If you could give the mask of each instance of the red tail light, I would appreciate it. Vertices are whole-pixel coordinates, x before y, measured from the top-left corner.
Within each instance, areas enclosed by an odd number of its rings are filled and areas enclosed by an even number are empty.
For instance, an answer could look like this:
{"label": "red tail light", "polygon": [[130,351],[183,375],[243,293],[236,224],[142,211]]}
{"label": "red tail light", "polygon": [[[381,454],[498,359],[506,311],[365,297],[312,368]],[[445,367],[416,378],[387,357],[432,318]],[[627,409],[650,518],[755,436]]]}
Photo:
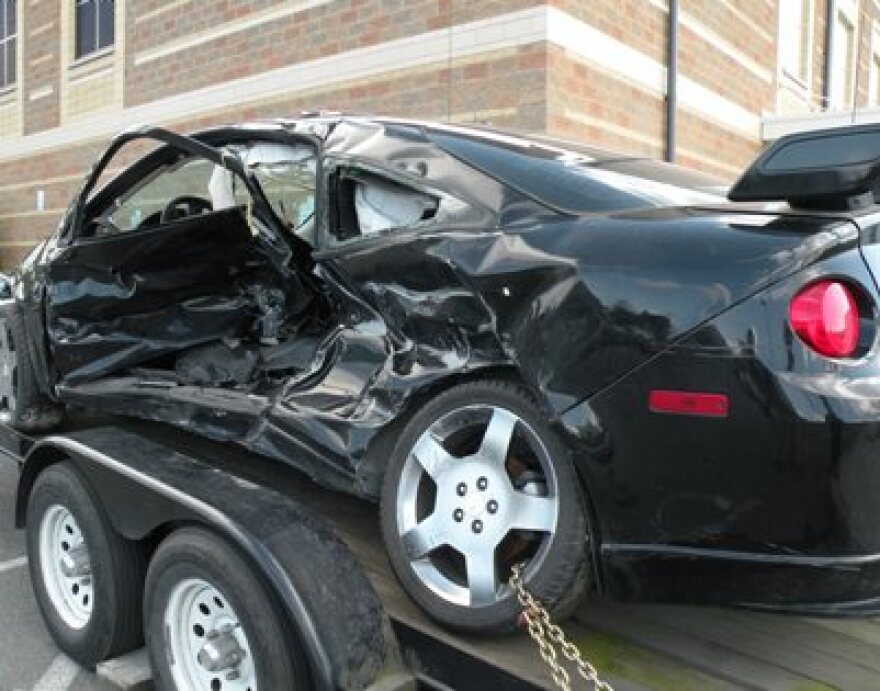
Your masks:
{"label": "red tail light", "polygon": [[825,280],[810,285],[795,296],[790,305],[790,321],[792,329],[807,345],[817,352],[828,357],[841,358],[852,356],[858,345],[860,333],[859,311],[853,291],[843,283],[831,280]]}

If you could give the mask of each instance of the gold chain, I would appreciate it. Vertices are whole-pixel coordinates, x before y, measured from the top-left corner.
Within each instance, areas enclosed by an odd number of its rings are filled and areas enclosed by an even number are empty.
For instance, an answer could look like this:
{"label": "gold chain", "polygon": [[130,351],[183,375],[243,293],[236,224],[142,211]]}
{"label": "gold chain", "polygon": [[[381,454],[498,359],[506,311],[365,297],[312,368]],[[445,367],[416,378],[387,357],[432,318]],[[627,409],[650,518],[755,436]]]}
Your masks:
{"label": "gold chain", "polygon": [[550,669],[551,675],[557,687],[563,691],[571,691],[571,678],[559,656],[574,665],[579,675],[597,691],[613,691],[612,686],[599,678],[596,668],[586,660],[576,646],[567,639],[562,629],[551,621],[549,611],[525,588],[522,576],[523,564],[514,566],[509,582],[523,610],[523,615],[528,633],[538,646],[541,657]]}

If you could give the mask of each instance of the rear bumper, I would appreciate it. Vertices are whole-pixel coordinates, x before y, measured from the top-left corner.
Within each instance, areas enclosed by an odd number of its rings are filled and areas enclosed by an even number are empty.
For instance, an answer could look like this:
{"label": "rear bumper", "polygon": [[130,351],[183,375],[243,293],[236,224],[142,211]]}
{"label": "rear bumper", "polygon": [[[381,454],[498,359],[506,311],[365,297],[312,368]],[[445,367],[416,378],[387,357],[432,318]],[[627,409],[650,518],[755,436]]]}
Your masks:
{"label": "rear bumper", "polygon": [[740,606],[764,610],[816,616],[864,616],[880,614],[880,554],[824,556],[761,554],[669,546],[606,544],[602,550],[602,563],[610,595],[622,600],[640,600]]}

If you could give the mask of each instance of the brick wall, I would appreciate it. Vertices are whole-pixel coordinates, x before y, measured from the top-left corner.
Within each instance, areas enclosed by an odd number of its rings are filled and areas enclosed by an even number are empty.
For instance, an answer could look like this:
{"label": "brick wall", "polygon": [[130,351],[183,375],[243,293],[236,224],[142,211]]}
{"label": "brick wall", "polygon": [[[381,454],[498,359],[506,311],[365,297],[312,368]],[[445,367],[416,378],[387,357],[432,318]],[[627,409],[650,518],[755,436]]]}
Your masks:
{"label": "brick wall", "polygon": [[59,98],[60,59],[59,55],[60,3],[44,0],[35,4],[29,3],[25,8],[23,24],[20,31],[20,49],[24,54],[25,72],[20,77],[23,94],[23,112],[24,134],[30,134],[58,126],[60,113]]}
{"label": "brick wall", "polygon": [[[212,124],[294,114],[302,110],[331,109],[492,124],[571,137],[625,152],[658,157],[664,154],[668,0],[263,0],[118,0],[115,48],[105,54],[77,62],[72,54],[72,3],[68,0],[19,0],[24,16],[20,38],[23,77],[14,91],[0,95],[0,265],[13,263],[37,240],[51,232],[86,169],[114,131],[135,122],[154,122],[186,131]],[[678,161],[732,178],[760,148],[760,115],[777,107],[777,0],[681,0]],[[813,93],[821,93],[825,0],[815,0]],[[867,90],[867,66],[860,81],[860,95]],[[44,206],[37,209],[37,192],[43,191]]]}

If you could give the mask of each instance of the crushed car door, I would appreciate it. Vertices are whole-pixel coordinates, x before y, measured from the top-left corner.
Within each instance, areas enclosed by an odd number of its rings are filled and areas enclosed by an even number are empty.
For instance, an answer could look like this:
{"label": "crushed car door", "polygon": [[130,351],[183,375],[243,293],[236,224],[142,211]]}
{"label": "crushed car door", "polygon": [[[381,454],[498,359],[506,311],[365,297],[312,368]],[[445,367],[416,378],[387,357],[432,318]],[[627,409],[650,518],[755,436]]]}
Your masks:
{"label": "crushed car door", "polygon": [[[239,279],[245,272],[262,270],[267,262],[252,232],[253,204],[268,204],[240,161],[231,152],[157,128],[148,128],[121,134],[97,163],[71,207],[56,255],[50,261],[48,280],[48,334],[59,381],[71,385],[114,374],[199,344],[238,336],[250,317],[251,303],[241,292]],[[110,161],[126,143],[136,140],[152,140],[163,146],[133,165],[94,197],[89,196]],[[246,205],[216,199],[210,188],[231,171],[248,191]]]}

